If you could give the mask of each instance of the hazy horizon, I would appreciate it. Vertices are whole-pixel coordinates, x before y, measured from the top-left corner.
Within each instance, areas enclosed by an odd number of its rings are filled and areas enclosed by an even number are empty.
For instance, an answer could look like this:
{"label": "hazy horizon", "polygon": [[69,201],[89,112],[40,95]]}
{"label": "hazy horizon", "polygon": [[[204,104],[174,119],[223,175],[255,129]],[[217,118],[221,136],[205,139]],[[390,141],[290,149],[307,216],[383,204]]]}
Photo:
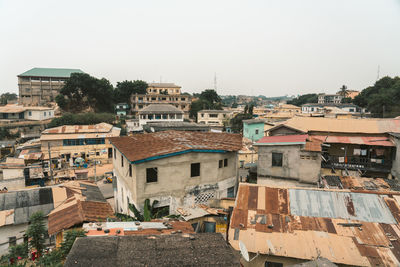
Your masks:
{"label": "hazy horizon", "polygon": [[306,0],[268,1],[257,0],[251,1],[186,1],[180,0],[158,1],[53,1],[49,0],[29,1],[0,0],[0,92],[18,92],[17,75],[35,67],[78,68],[98,78],[107,78],[115,85],[117,81],[141,79],[150,82],[172,82],[182,86],[182,91],[191,93],[214,87],[214,73],[216,73],[218,93],[224,95],[236,95],[240,94],[273,96],[294,95],[308,93],[335,93],[344,84],[354,90],[362,90],[376,81],[380,65],[380,76],[400,76],[400,1],[345,0],[329,1]]}

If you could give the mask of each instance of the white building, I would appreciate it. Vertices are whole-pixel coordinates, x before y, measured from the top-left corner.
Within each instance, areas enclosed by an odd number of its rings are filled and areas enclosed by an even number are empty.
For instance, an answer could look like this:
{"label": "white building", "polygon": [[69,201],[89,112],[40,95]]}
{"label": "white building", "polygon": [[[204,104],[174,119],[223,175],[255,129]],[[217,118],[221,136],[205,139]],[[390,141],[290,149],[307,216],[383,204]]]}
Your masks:
{"label": "white building", "polygon": [[46,120],[54,118],[54,108],[50,107],[45,107],[33,106],[25,107],[21,105],[13,104],[8,104],[10,105],[0,106],[0,120],[17,121],[29,120],[34,121],[39,121]]}
{"label": "white building", "polygon": [[198,112],[197,121],[197,122],[201,124],[205,124],[215,126],[224,126],[224,121],[229,120],[232,116],[233,112],[232,111],[224,110],[202,110]]}
{"label": "white building", "polygon": [[133,132],[134,131],[142,131],[144,125],[148,122],[181,122],[185,119],[183,117],[184,113],[183,111],[170,104],[151,104],[138,112],[138,118],[139,118],[138,122],[139,126],[135,125],[135,121],[130,122],[134,128]]}

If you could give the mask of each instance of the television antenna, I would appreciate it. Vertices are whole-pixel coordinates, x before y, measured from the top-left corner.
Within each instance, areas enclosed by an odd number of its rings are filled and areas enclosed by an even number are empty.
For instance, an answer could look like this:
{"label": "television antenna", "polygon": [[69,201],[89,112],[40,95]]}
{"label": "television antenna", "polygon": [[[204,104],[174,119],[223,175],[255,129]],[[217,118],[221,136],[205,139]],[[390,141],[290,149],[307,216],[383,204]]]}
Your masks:
{"label": "television antenna", "polygon": [[215,71],[214,76],[214,89],[217,93],[217,75]]}
{"label": "television antenna", "polygon": [[259,254],[257,251],[257,254],[251,259],[249,258],[249,254],[247,249],[245,245],[242,241],[239,241],[239,246],[242,257],[248,262],[250,262],[254,260]]}

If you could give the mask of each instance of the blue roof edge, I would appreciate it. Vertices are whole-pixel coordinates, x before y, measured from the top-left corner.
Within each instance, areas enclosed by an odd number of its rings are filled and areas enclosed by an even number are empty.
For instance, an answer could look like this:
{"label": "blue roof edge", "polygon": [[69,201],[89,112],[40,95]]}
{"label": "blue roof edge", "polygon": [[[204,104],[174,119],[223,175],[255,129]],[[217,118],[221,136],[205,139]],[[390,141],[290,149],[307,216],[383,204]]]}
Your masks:
{"label": "blue roof edge", "polygon": [[210,153],[225,153],[228,151],[224,150],[220,150],[202,149],[188,149],[190,150],[186,150],[172,153],[161,155],[151,157],[140,160],[134,161],[130,163],[135,164],[137,164],[150,161],[164,158],[179,155],[193,152]]}

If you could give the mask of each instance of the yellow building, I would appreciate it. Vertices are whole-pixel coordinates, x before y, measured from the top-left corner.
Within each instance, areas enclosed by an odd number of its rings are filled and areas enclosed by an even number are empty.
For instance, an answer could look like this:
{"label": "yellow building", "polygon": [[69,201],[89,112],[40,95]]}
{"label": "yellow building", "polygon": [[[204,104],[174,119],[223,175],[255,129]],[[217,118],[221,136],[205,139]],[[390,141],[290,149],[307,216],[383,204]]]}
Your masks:
{"label": "yellow building", "polygon": [[44,158],[48,158],[50,149],[52,159],[59,156],[67,162],[74,162],[76,158],[80,157],[86,160],[94,159],[102,161],[111,161],[112,157],[112,150],[111,145],[108,140],[109,137],[116,137],[120,135],[120,128],[114,127],[110,124],[104,123],[100,123],[95,125],[66,125],[47,129],[43,131],[40,138],[41,144],[41,148]]}

